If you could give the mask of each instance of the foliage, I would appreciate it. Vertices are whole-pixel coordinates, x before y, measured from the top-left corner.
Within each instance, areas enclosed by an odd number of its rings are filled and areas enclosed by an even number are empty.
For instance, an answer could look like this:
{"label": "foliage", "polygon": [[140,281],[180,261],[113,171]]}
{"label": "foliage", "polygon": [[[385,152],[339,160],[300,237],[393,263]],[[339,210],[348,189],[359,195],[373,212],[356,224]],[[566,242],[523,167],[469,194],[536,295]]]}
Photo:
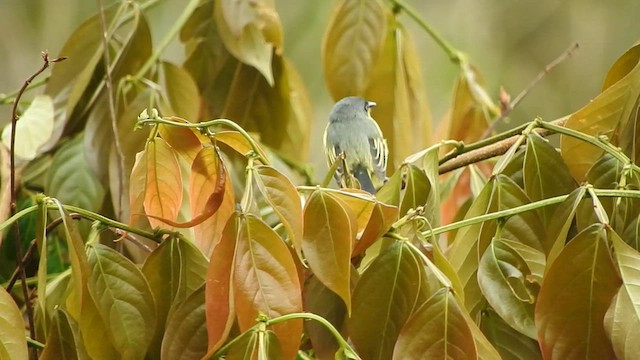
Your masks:
{"label": "foliage", "polygon": [[[640,82],[640,46],[632,47],[609,69],[600,95],[576,112],[549,122],[537,119],[504,133],[491,135],[494,123],[504,120],[513,104],[503,95],[495,102],[485,89],[481,75],[464,54],[450,46],[403,1],[337,0],[322,45],[326,84],[334,99],[357,94],[379,103],[373,114],[389,141],[393,162],[388,181],[374,196],[357,189],[335,189],[314,183],[304,163],[309,148],[311,103],[297,71],[285,56],[282,27],[272,1],[191,0],[155,50],[145,11],[150,3],[122,2],[102,10],[77,28],[59,53],[69,58],[54,65],[43,92],[28,102],[15,95],[22,115],[15,125],[16,145],[11,151],[11,128],[3,131],[0,244],[2,288],[0,294],[0,357],[24,359],[31,345],[31,355],[47,359],[341,358],[383,359],[430,358],[535,359],[634,358],[638,350],[640,236],[640,171],[636,144]],[[459,68],[444,140],[434,144],[419,60],[401,14],[407,14],[436,41]],[[166,46],[177,35],[185,46],[186,60],[180,66],[160,59]],[[543,137],[554,133],[561,134],[559,150]],[[23,315],[33,323],[25,337]],[[12,188],[14,175],[20,192]]]}

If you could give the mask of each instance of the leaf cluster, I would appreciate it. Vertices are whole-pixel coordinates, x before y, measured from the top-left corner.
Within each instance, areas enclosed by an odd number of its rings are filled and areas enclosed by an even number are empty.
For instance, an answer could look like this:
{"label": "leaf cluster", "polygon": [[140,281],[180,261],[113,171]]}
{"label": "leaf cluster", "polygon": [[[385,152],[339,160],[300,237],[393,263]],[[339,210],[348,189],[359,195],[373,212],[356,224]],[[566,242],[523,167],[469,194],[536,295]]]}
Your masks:
{"label": "leaf cluster", "polygon": [[[336,189],[314,184],[304,163],[309,144],[310,102],[300,76],[286,57],[282,42],[283,30],[272,1],[192,0],[155,50],[144,5],[125,1],[104,9],[77,28],[60,52],[69,59],[54,66],[43,93],[33,98],[16,123],[16,147],[1,152],[2,231],[0,276],[6,283],[0,290],[0,358],[25,359],[31,354],[44,359],[110,359],[293,358],[406,359],[441,358],[470,359],[635,358],[639,352],[640,294],[640,172],[636,142],[640,88],[640,46],[632,47],[615,62],[605,78],[602,93],[579,110],[556,121],[536,119],[512,131],[492,135],[493,122],[506,118],[511,104],[505,95],[496,101],[485,90],[483,78],[463,53],[455,50],[402,1],[342,0],[336,2],[322,45],[326,83],[334,99],[356,94],[378,102],[379,111],[373,113],[389,142],[393,159],[388,180],[374,196],[357,189]],[[459,69],[449,115],[440,132],[446,140],[434,144],[418,56],[401,15],[406,14],[434,38]],[[181,66],[160,59],[165,46],[178,35],[187,53]],[[18,175],[17,211],[10,210],[8,174]],[[507,144],[497,160],[469,156]],[[25,317],[32,308],[35,337],[25,338]],[[14,238],[27,251],[23,260],[12,251]],[[560,133],[559,149],[540,135]],[[445,169],[448,161],[469,158],[456,170]],[[16,169],[5,161],[10,154],[18,159]],[[24,283],[14,283],[24,269]]]}

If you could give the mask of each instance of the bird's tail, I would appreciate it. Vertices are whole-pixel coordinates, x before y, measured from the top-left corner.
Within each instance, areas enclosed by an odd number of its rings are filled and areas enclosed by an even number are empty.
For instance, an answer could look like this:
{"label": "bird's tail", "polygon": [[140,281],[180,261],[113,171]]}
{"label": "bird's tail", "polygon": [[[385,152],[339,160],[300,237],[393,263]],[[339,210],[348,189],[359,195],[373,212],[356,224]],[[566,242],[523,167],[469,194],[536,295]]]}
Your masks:
{"label": "bird's tail", "polygon": [[354,176],[359,182],[362,190],[369,192],[371,194],[375,195],[376,191],[371,179],[370,175],[366,168],[363,165],[359,164],[354,167],[353,174]]}

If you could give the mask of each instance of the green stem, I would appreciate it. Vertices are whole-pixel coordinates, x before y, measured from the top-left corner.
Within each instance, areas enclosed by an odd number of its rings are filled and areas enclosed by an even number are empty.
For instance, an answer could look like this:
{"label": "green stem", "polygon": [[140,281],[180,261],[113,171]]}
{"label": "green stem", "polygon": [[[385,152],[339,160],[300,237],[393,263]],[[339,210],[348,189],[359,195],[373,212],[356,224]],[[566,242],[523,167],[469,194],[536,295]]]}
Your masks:
{"label": "green stem", "polygon": [[320,316],[312,313],[294,313],[280,316],[276,318],[268,320],[266,323],[268,326],[276,324],[282,322],[290,320],[297,319],[314,320],[322,324],[325,328],[331,332],[342,349],[349,352],[358,359],[361,359],[354,350],[342,336],[338,330],[327,320]]}
{"label": "green stem", "polygon": [[26,337],[27,344],[33,347],[39,348],[40,349],[44,349],[45,345],[45,344],[42,343],[30,338],[31,337]]}
{"label": "green stem", "polygon": [[[619,149],[615,147],[610,143],[595,136],[589,135],[579,131],[569,128],[542,121],[538,121],[538,126],[545,129],[581,140],[597,147],[608,153],[625,165],[632,164],[631,160]],[[631,165],[635,171],[640,171],[640,169],[635,165]]]}
{"label": "green stem", "polygon": [[466,62],[465,57],[462,52],[459,51],[452,46],[439,34],[410,6],[401,0],[391,0],[394,7],[400,9],[415,21],[422,29],[426,31],[456,65],[462,66]]}
{"label": "green stem", "polygon": [[[422,232],[422,236],[429,237],[434,236],[464,227],[484,222],[517,215],[521,213],[556,204],[563,202],[569,195],[562,195],[538,201],[512,208],[482,215],[438,227]],[[593,189],[593,194],[602,197],[621,197],[636,198],[640,199],[640,190],[621,190],[599,189]]]}
{"label": "green stem", "polygon": [[498,162],[495,166],[492,172],[494,176],[503,172],[506,167],[510,162],[518,149],[527,138],[532,131],[536,128],[541,120],[537,119],[528,124],[522,132],[521,134],[511,146],[507,152],[500,158]]}
{"label": "green stem", "polygon": [[[158,45],[155,52],[147,60],[134,76],[135,79],[139,79],[145,76],[151,67],[155,64],[174,38],[178,35],[181,29],[201,2],[198,0],[191,0],[187,5],[183,12],[173,25],[167,34]],[[149,4],[154,5],[152,1],[147,2],[143,5],[149,6]]]}
{"label": "green stem", "polygon": [[[172,234],[176,235],[176,232],[162,229],[158,229],[154,232],[150,232],[135,228],[104,216],[81,208],[69,205],[62,205],[67,211],[77,213],[83,217],[91,220],[98,221],[110,227],[118,228],[130,233],[131,233],[159,242],[163,235]],[[34,205],[18,212],[0,224],[0,231],[2,231],[24,216],[37,211],[40,205]],[[49,210],[58,210],[57,206],[53,204],[47,204],[46,207]]]}

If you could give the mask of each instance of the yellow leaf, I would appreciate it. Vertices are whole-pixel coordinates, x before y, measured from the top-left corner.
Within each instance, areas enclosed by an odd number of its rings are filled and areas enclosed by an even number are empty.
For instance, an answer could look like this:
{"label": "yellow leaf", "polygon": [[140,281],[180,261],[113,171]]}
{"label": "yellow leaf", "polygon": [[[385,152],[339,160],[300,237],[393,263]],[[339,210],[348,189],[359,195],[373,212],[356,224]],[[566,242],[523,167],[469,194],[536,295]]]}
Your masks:
{"label": "yellow leaf", "polygon": [[363,94],[371,79],[371,74],[384,43],[386,32],[386,16],[387,12],[381,0],[342,0],[336,5],[330,19],[323,41],[322,49],[323,67],[328,88],[335,101],[347,96]]}

